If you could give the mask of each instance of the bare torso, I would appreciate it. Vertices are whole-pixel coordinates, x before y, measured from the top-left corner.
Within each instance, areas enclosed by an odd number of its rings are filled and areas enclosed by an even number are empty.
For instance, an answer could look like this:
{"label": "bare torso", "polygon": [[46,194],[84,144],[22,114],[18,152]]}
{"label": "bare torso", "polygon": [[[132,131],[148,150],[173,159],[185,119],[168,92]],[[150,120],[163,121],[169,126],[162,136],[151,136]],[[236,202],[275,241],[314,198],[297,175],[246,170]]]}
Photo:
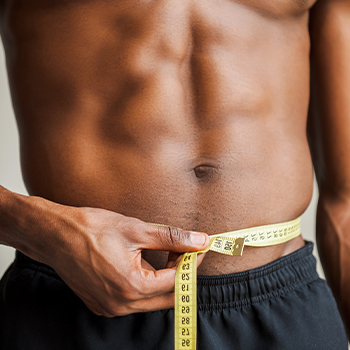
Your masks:
{"label": "bare torso", "polygon": [[[309,94],[309,53],[308,10],[312,2],[297,0],[278,1],[262,0],[153,0],[143,1],[127,0],[101,1],[1,0],[1,31],[6,53],[11,91],[20,134],[23,176],[29,192],[62,204],[103,208],[140,219],[213,234],[241,228],[290,220],[302,214],[309,203],[312,192],[312,166],[306,136],[306,123]],[[246,248],[242,257],[232,258],[208,253],[199,270],[203,274],[229,273],[259,266],[288,253],[303,245],[301,237],[282,245],[264,248]],[[156,267],[162,267],[167,259],[162,252],[145,252],[145,257]]]}

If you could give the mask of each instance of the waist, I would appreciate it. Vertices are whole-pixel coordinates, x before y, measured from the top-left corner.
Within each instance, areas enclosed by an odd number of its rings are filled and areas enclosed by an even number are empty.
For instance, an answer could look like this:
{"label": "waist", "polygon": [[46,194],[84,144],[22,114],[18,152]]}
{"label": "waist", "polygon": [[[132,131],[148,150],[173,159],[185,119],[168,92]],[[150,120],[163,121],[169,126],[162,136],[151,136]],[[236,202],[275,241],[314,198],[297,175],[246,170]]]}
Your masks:
{"label": "waist", "polygon": [[[207,252],[203,261],[197,270],[198,276],[207,276],[205,275],[217,276],[243,272],[252,269],[258,268],[290,254],[303,247],[305,243],[301,235],[287,242],[273,246],[261,247],[252,247],[248,246],[244,247],[244,251],[242,256],[231,256],[219,254],[211,251]],[[167,262],[167,258],[168,252],[145,250],[142,253],[143,258],[155,268],[160,269],[164,268]]]}
{"label": "waist", "polygon": [[[287,290],[292,290],[293,286],[297,286],[303,283],[308,283],[319,278],[316,269],[316,261],[312,254],[313,246],[312,242],[306,242],[305,246],[286,256],[280,258],[275,261],[257,268],[242,272],[217,276],[198,276],[197,282],[198,298],[198,310],[216,309],[220,309],[224,307],[233,307],[238,308],[244,305],[268,298],[271,293],[275,295],[283,293]],[[14,267],[19,269],[24,268],[31,269],[56,278],[60,279],[53,269],[45,265],[35,261],[17,251]]]}
{"label": "waist", "polygon": [[[211,236],[209,245],[205,251],[207,255],[198,270],[198,275],[218,275],[239,272],[261,266],[291,253],[300,248],[304,245],[300,230],[300,217],[291,221],[269,225],[248,228],[241,230],[230,231]],[[143,258],[156,268],[159,269],[164,268],[167,259],[166,252],[159,252],[150,250],[143,252]],[[247,253],[242,258],[243,246],[246,246]],[[251,247],[259,247],[259,249],[250,250]],[[225,255],[215,254],[216,252],[223,254]]]}

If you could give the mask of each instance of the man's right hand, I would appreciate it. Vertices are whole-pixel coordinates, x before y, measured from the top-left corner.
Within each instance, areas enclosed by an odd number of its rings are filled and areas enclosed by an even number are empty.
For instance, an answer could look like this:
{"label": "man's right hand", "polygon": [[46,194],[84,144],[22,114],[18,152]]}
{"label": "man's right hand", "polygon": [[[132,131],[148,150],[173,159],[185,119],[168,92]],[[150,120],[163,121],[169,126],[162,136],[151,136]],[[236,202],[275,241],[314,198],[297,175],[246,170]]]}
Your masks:
{"label": "man's right hand", "polygon": [[[12,245],[27,255],[52,267],[72,290],[94,314],[110,317],[174,307],[174,290],[176,267],[168,263],[167,268],[160,270],[156,270],[142,258],[141,253],[143,249],[170,251],[173,260],[175,253],[203,250],[209,243],[209,237],[203,233],[185,231],[171,227],[149,224],[137,219],[128,217],[103,209],[69,207],[53,203],[37,197],[21,197],[35,209],[36,214],[26,224],[22,219],[20,231],[36,232],[29,237],[27,242],[23,242],[24,232],[21,235],[22,244]],[[198,257],[198,266],[203,259],[204,254]]]}

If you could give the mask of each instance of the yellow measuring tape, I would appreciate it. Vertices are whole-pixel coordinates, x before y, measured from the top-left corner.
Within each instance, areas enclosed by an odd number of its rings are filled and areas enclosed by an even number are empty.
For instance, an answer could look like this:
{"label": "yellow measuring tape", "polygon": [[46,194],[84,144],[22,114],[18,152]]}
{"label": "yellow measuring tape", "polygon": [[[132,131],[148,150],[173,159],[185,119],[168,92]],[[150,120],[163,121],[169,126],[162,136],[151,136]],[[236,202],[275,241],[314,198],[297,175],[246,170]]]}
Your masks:
{"label": "yellow measuring tape", "polygon": [[174,311],[175,317],[174,321],[175,327],[175,350],[185,349],[192,350],[196,350],[197,324],[197,268],[196,266],[197,254],[206,252],[210,250],[223,254],[238,256],[242,255],[243,251],[244,245],[257,247],[273,245],[283,243],[300,235],[300,217],[296,219],[288,222],[243,229],[210,236],[210,245],[203,251],[198,252],[184,253],[177,269],[175,283],[175,307]]}

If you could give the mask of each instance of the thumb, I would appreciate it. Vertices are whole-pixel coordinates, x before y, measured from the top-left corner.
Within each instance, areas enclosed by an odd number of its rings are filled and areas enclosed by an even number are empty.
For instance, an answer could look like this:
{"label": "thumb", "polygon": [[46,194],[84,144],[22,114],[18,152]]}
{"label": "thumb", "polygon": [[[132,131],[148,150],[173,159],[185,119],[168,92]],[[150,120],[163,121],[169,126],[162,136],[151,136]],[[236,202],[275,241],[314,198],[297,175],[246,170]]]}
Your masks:
{"label": "thumb", "polygon": [[160,225],[144,223],[143,231],[145,232],[140,237],[144,237],[141,248],[156,250],[163,250],[175,252],[182,252],[197,251],[205,249],[208,245],[210,241],[208,235],[202,232],[186,231],[172,226]]}

